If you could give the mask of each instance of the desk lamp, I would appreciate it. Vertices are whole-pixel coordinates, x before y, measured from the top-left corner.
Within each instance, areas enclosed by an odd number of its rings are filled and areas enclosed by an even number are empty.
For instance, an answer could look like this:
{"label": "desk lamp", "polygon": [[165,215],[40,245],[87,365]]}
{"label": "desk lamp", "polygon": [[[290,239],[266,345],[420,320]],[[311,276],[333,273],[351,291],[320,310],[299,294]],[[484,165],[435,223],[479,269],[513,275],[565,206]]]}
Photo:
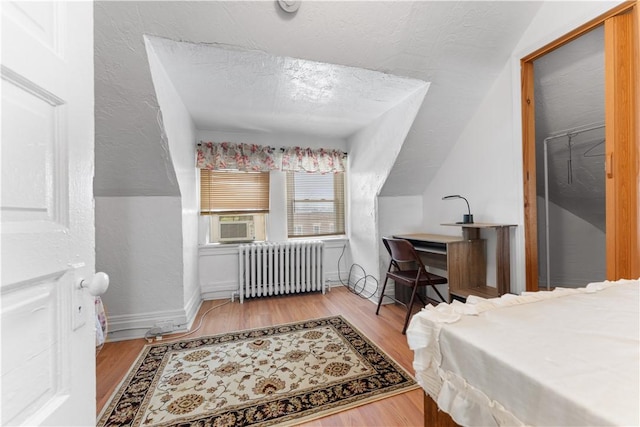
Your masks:
{"label": "desk lamp", "polygon": [[473,216],[470,211],[469,203],[468,203],[467,199],[459,195],[450,195],[443,197],[442,200],[461,199],[462,199],[466,202],[468,209],[468,214],[464,214],[463,217],[463,221],[457,223],[468,224],[473,224]]}

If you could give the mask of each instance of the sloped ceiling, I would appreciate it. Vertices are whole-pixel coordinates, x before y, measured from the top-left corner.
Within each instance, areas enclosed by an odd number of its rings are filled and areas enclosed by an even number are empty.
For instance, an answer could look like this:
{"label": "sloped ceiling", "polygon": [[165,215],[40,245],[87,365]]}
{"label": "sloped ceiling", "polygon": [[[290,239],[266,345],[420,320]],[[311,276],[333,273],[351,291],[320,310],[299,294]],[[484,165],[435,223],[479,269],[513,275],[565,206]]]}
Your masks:
{"label": "sloped ceiling", "polygon": [[239,50],[211,44],[181,42],[155,37],[149,37],[150,44],[198,129],[229,132],[247,132],[308,135],[332,137],[344,139],[373,121],[427,84],[419,80],[362,69],[273,55],[253,50]]}
{"label": "sloped ceiling", "polygon": [[[544,140],[548,138],[548,192],[550,201],[604,231],[605,227],[605,135],[604,122],[604,27],[599,27],[535,61],[534,66],[535,83],[536,119],[537,194],[544,198]],[[568,133],[573,135],[562,136]]]}
{"label": "sloped ceiling", "polygon": [[[94,187],[95,196],[176,196],[179,192],[167,147],[163,144],[157,104],[142,39],[145,34],[192,42],[228,45],[275,55],[368,69],[432,82],[428,94],[382,191],[382,195],[418,195],[422,193],[493,81],[508,59],[513,48],[540,6],[541,2],[439,2],[315,2],[304,2],[294,15],[283,13],[274,1],[251,2],[219,1],[185,2],[110,2],[97,1],[95,5],[96,168]],[[225,124],[235,127],[246,126],[249,131],[264,129],[264,125],[274,113],[275,98],[260,103],[236,117],[224,117]],[[291,123],[314,123],[313,112],[303,110]],[[193,118],[202,127],[220,127],[220,122],[206,122],[206,113]],[[223,94],[218,97],[221,108],[233,102],[232,94]],[[334,127],[339,128],[345,123],[336,123]],[[319,77],[318,88],[324,85]]]}

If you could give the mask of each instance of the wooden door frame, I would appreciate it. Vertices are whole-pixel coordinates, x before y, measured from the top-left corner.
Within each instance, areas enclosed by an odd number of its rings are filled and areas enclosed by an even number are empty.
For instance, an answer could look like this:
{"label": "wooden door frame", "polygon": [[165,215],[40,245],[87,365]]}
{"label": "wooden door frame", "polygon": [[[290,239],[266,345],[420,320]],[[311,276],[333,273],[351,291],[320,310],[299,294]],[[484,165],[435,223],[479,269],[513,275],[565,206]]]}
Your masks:
{"label": "wooden door frame", "polygon": [[638,224],[638,190],[640,186],[638,171],[638,162],[640,158],[640,88],[635,77],[640,70],[639,58],[639,35],[640,19],[636,0],[632,0],[621,4],[521,59],[521,74],[523,143],[523,163],[526,291],[538,291],[538,251],[535,135],[534,60],[566,44],[601,25],[605,27],[605,66],[606,182],[606,254],[607,279],[636,278],[640,277],[640,232]]}

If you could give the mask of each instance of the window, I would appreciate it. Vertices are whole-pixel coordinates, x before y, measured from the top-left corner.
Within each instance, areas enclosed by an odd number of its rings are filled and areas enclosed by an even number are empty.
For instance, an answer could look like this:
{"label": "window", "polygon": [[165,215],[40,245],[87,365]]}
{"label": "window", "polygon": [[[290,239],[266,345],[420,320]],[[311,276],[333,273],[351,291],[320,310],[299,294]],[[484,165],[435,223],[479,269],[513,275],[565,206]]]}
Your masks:
{"label": "window", "polygon": [[298,237],[340,235],[345,234],[344,172],[321,174],[298,172],[287,172],[287,213],[288,237]]}
{"label": "window", "polygon": [[269,172],[248,172],[214,171],[203,169],[200,172],[200,203],[201,215],[210,215],[210,221],[209,242],[240,242],[266,239],[266,215],[269,211]]}

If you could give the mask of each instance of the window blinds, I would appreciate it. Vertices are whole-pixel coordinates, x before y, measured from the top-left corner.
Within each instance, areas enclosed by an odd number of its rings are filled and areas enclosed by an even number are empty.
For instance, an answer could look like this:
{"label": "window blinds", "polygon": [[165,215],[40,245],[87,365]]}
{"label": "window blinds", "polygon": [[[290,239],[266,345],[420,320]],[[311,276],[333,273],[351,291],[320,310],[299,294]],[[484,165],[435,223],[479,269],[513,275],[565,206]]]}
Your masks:
{"label": "window blinds", "polygon": [[269,172],[224,172],[200,169],[200,196],[201,215],[207,215],[225,213],[269,213]]}
{"label": "window blinds", "polygon": [[344,173],[330,173],[326,174],[287,172],[287,209],[288,237],[316,236],[344,234],[345,229],[344,178]]}

